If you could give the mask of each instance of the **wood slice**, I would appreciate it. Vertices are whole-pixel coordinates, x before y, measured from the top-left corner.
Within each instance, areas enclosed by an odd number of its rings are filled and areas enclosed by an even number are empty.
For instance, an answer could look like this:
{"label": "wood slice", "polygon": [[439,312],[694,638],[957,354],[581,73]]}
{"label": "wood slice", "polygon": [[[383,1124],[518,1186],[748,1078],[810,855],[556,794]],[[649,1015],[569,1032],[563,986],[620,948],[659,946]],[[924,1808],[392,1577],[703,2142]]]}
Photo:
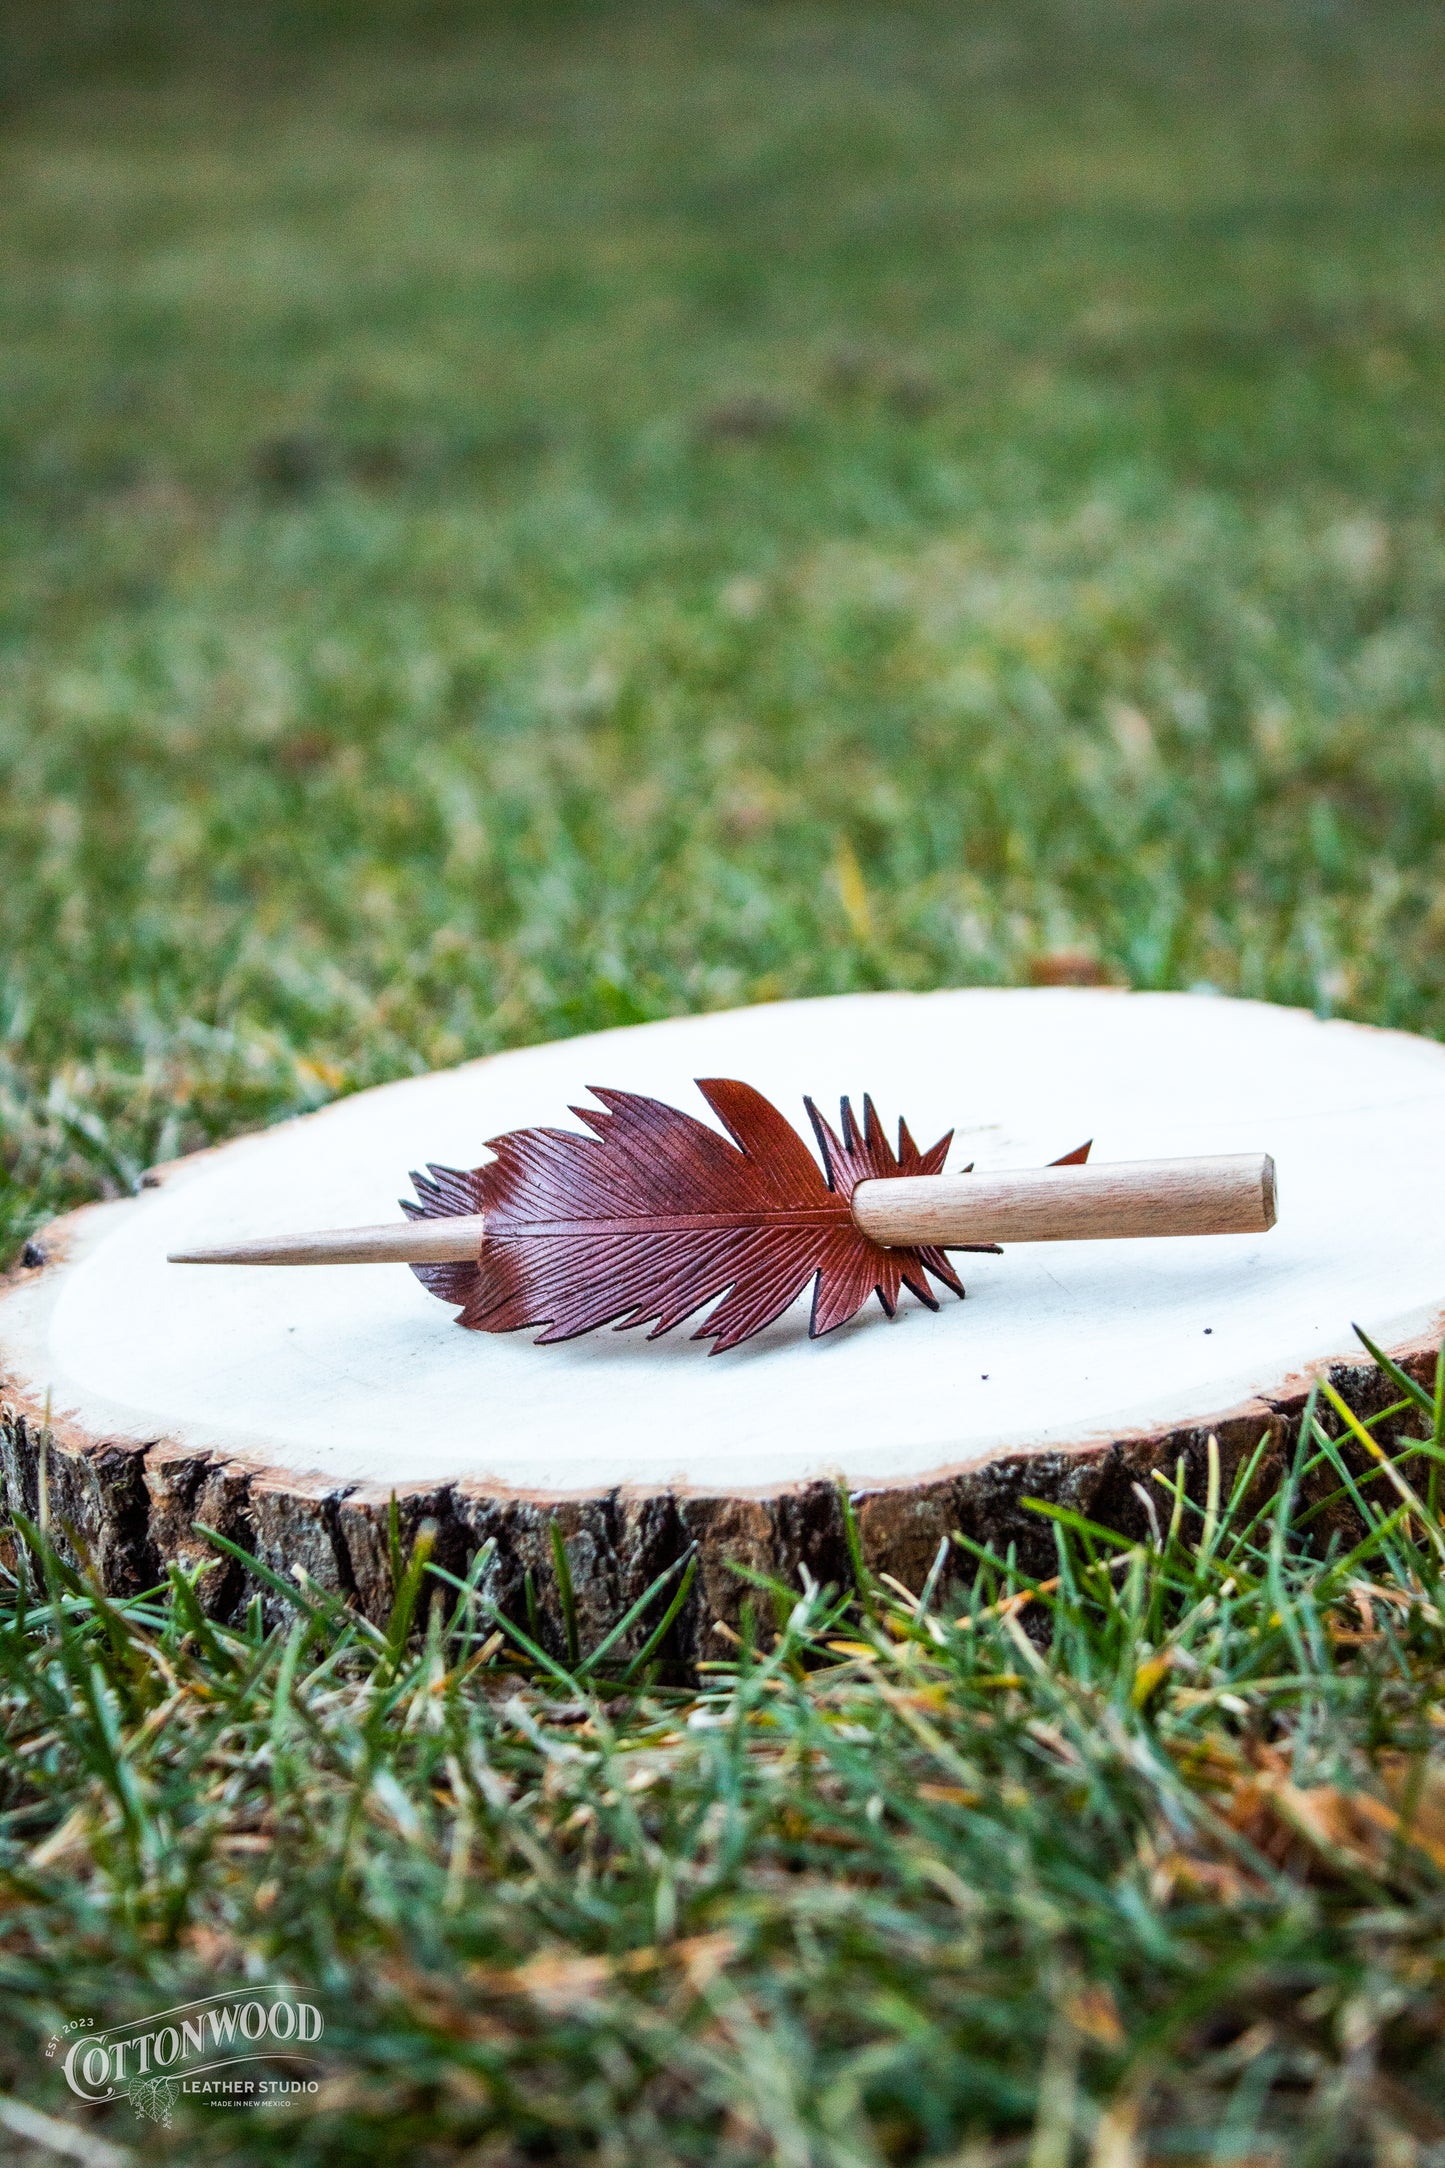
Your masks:
{"label": "wood slice", "polygon": [[[712,1621],[736,1619],[743,1590],[730,1565],[837,1580],[848,1571],[838,1484],[852,1492],[869,1562],[917,1588],[949,1530],[1049,1555],[1046,1532],[1020,1499],[1045,1493],[1126,1529],[1146,1525],[1135,1486],[1181,1457],[1197,1476],[1211,1430],[1231,1465],[1269,1435],[1272,1467],[1297,1418],[1309,1372],[1334,1366],[1357,1393],[1373,1390],[1351,1321],[1418,1366],[1433,1358],[1445,1286],[1445,1050],[1418,1038],[1217,997],[1056,989],[849,996],[674,1020],[531,1048],[385,1087],[159,1170],[137,1197],[80,1210],[39,1237],[44,1265],[12,1272],[0,1291],[5,1473],[15,1505],[38,1512],[42,1413],[50,1405],[49,1514],[84,1542],[108,1586],[124,1591],[209,1554],[196,1522],[222,1529],[281,1574],[298,1568],[379,1616],[390,1603],[387,1503],[395,1493],[405,1529],[435,1521],[439,1559],[456,1571],[492,1536],[491,1596],[514,1609],[529,1571],[545,1611],[553,1602],[549,1520],[567,1537],[585,1636],[597,1633],[694,1544],[702,1565],[674,1652],[707,1656]],[[960,1259],[969,1295],[935,1315],[908,1301],[891,1322],[875,1307],[823,1342],[806,1339],[806,1300],[747,1346],[715,1358],[687,1337],[604,1333],[557,1348],[463,1331],[403,1266],[186,1269],[163,1260],[185,1244],[390,1219],[413,1165],[477,1163],[486,1137],[525,1123],[560,1122],[590,1082],[644,1091],[706,1115],[693,1077],[745,1077],[801,1124],[801,1098],[872,1092],[886,1121],[904,1114],[921,1143],[955,1128],[949,1166],[1036,1166],[1093,1136],[1095,1161],[1270,1150],[1279,1166],[1279,1225],[1267,1235],[1052,1244]],[[247,1593],[239,1568],[210,1574],[211,1607],[225,1611]]]}

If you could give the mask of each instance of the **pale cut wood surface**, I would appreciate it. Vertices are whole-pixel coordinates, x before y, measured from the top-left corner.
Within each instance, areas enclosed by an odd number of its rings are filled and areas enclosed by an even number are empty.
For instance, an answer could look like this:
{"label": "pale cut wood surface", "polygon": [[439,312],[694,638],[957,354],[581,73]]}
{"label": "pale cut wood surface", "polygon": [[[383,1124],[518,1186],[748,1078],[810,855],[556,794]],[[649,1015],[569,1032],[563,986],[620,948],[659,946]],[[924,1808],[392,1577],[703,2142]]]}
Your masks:
{"label": "pale cut wood surface", "polygon": [[[1427,1347],[1445,1299],[1445,1050],[1420,1039],[1214,997],[1055,989],[853,996],[679,1020],[542,1046],[386,1087],[162,1170],[157,1187],[80,1213],[39,1237],[49,1262],[0,1286],[0,1439],[12,1497],[36,1510],[42,1411],[51,1399],[51,1511],[78,1527],[113,1586],[145,1586],[167,1557],[204,1557],[197,1521],[226,1530],[269,1563],[384,1608],[392,1490],[406,1529],[431,1516],[453,1571],[486,1536],[497,1540],[496,1587],[515,1596],[525,1569],[548,1601],[552,1513],[568,1536],[585,1619],[631,1599],[695,1541],[702,1569],[683,1631],[697,1654],[707,1617],[736,1615],[735,1558],[793,1579],[801,1562],[825,1580],[849,1571],[834,1483],[850,1486],[868,1555],[916,1586],[950,1528],[1025,1547],[1048,1539],[1019,1499],[1041,1492],[1122,1523],[1142,1515],[1132,1486],[1180,1457],[1197,1474],[1211,1426],[1230,1457],[1288,1429],[1310,1366],[1356,1359],[1355,1318],[1387,1347]],[[962,1260],[969,1300],[929,1313],[906,1298],[892,1323],[874,1309],[823,1342],[806,1340],[806,1302],[734,1354],[713,1359],[686,1338],[603,1333],[553,1349],[462,1331],[406,1270],[181,1271],[166,1252],[291,1228],[347,1227],[393,1220],[412,1165],[476,1163],[486,1137],[527,1123],[559,1122],[590,1081],[651,1093],[706,1116],[693,1077],[745,1076],[802,1126],[801,1096],[871,1092],[888,1122],[904,1113],[921,1144],[954,1126],[950,1167],[976,1161],[981,1176],[1038,1166],[1093,1135],[1097,1161],[1274,1152],[1284,1209],[1270,1234],[1025,1245]]]}
{"label": "pale cut wood surface", "polygon": [[[1445,1051],[1431,1043],[1245,1002],[1083,990],[846,997],[668,1022],[551,1044],[372,1091],[176,1166],[155,1189],[78,1217],[59,1269],[18,1277],[0,1306],[0,1365],[20,1382],[106,1431],[267,1454],[276,1465],[348,1480],[478,1477],[559,1491],[622,1482],[767,1486],[839,1467],[851,1477],[894,1480],[1002,1448],[1086,1437],[1217,1405],[1351,1344],[1350,1326],[1433,1316],[1445,1292]],[[1274,1150],[1287,1212],[1269,1235],[1027,1246],[965,1261],[969,1299],[932,1316],[906,1299],[892,1324],[873,1309],[820,1344],[805,1339],[806,1303],[728,1358],[706,1358],[682,1331],[657,1342],[610,1332],[542,1351],[527,1336],[466,1334],[408,1272],[181,1270],[166,1253],[290,1228],[377,1224],[395,1216],[413,1164],[475,1164],[487,1136],[527,1123],[563,1121],[589,1080],[642,1090],[705,1114],[693,1076],[743,1074],[801,1124],[801,1096],[871,1090],[886,1120],[904,1112],[921,1141],[956,1127],[952,1164],[977,1163],[978,1179],[1043,1162],[1092,1133],[1096,1161]]]}
{"label": "pale cut wood surface", "polygon": [[884,1245],[1048,1242],[1264,1233],[1276,1223],[1275,1179],[1272,1159],[1256,1154],[1024,1169],[1001,1175],[906,1177],[860,1183],[852,1198],[853,1217],[864,1232]]}

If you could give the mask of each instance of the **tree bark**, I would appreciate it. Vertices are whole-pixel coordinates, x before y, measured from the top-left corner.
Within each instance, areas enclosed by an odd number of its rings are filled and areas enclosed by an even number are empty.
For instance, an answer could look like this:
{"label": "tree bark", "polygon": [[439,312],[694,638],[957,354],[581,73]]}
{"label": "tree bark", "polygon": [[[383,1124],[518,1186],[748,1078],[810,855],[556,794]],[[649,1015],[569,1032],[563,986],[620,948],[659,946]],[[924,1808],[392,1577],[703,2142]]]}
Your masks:
{"label": "tree bark", "polygon": [[[1134,1540],[1148,1541],[1168,1514],[1155,1471],[1173,1484],[1182,1461],[1187,1494],[1200,1505],[1207,1491],[1210,1436],[1217,1440],[1224,1493],[1262,1445],[1249,1493],[1256,1505],[1275,1488],[1298,1442],[1308,1387],[1303,1380],[1274,1398],[1260,1398],[1204,1420],[1079,1448],[1003,1454],[979,1466],[911,1484],[868,1488],[815,1482],[760,1496],[616,1489],[578,1497],[508,1494],[468,1481],[416,1487],[328,1483],[169,1446],[87,1436],[12,1398],[0,1403],[0,1457],[9,1507],[46,1526],[62,1557],[91,1570],[107,1593],[134,1594],[161,1581],[172,1562],[187,1570],[213,1560],[200,1592],[210,1615],[235,1618],[255,1596],[273,1622],[286,1608],[264,1579],[217,1550],[200,1530],[213,1527],[280,1579],[321,1589],[384,1624],[394,1601],[389,1518],[394,1499],[404,1557],[423,1525],[433,1533],[432,1559],[460,1577],[489,1540],[495,1555],[478,1582],[484,1601],[520,1623],[540,1622],[546,1646],[560,1656],[566,1641],[550,1533],[554,1525],[567,1549],[582,1648],[595,1645],[661,1573],[695,1555],[699,1566],[687,1601],[658,1653],[686,1666],[727,1651],[717,1625],[739,1630],[745,1603],[765,1608],[738,1565],[799,1590],[805,1573],[821,1584],[847,1585],[853,1578],[843,1500],[851,1506],[866,1567],[919,1591],[942,1544],[959,1533],[1042,1576],[1055,1568],[1051,1525],[1025,1505],[1031,1496],[1057,1502]],[[1373,1362],[1341,1360],[1323,1372],[1356,1412],[1376,1413],[1399,1396]],[[1395,1359],[1423,1384],[1434,1382],[1435,1340],[1395,1350]],[[940,1600],[956,1598],[975,1570],[968,1550],[952,1542]],[[618,1649],[619,1662],[636,1651],[666,1606],[674,1581]],[[1333,1487],[1316,1478],[1307,1496]]]}

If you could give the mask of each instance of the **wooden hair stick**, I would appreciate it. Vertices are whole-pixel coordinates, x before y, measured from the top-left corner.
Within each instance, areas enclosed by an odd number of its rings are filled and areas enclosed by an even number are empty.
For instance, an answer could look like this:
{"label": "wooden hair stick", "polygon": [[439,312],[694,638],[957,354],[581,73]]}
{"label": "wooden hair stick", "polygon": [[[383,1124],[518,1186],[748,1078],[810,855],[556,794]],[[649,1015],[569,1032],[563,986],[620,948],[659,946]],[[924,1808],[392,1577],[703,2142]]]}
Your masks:
{"label": "wooden hair stick", "polygon": [[[1048,1167],[984,1176],[973,1174],[874,1179],[857,1184],[849,1201],[851,1216],[862,1233],[885,1247],[928,1245],[971,1248],[1005,1243],[1263,1232],[1275,1225],[1275,1168],[1269,1155],[1248,1155]],[[477,1259],[482,1249],[487,1215],[475,1212],[437,1220],[409,1221],[250,1240],[171,1253],[173,1263],[292,1266],[332,1264],[463,1262]]]}
{"label": "wooden hair stick", "polygon": [[713,1078],[698,1085],[734,1141],[678,1110],[639,1095],[594,1089],[605,1110],[573,1109],[595,1134],[528,1128],[491,1140],[492,1162],[469,1171],[435,1167],[413,1178],[419,1200],[399,1224],[263,1238],[171,1253],[176,1263],[276,1265],[405,1262],[474,1329],[501,1331],[545,1323],[544,1341],[652,1321],[655,1337],[721,1294],[700,1332],[719,1351],[763,1329],[814,1279],[813,1334],[841,1324],[875,1291],[891,1315],[903,1285],[936,1309],[928,1275],[963,1295],[946,1250],[995,1248],[999,1243],[1265,1232],[1276,1217],[1274,1161],[1262,1153],[1089,1166],[1086,1147],[1047,1167],[988,1175],[940,1173],[952,1134],[921,1154],[902,1122],[895,1152],[866,1096],[861,1131],[845,1099],[839,1136],[805,1100],[822,1153],[822,1168],[778,1110],[744,1083]]}

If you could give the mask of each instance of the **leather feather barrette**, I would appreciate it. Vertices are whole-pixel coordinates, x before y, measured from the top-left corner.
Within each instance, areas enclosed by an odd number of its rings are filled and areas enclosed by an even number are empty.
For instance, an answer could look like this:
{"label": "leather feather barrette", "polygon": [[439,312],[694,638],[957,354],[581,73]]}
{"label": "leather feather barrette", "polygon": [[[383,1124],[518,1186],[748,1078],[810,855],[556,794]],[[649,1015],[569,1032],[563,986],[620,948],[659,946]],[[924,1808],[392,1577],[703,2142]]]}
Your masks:
{"label": "leather feather barrette", "polygon": [[1275,1223],[1274,1161],[1262,1154],[1089,1166],[1087,1144],[1044,1167],[991,1175],[942,1172],[953,1132],[921,1152],[901,1120],[895,1149],[866,1095],[861,1126],[844,1098],[837,1132],[806,1099],[820,1158],[765,1096],[739,1080],[698,1079],[698,1088],[727,1135],[682,1110],[637,1093],[590,1087],[600,1106],[571,1109],[590,1133],[528,1126],[487,1141],[493,1158],[470,1171],[430,1165],[398,1224],[255,1240],[171,1253],[173,1263],[280,1265],[403,1262],[473,1330],[501,1333],[540,1325],[539,1343],[563,1341],[608,1325],[620,1330],[647,1324],[652,1339],[713,1304],[692,1337],[712,1340],[711,1354],[737,1346],[776,1320],[812,1282],[811,1337],[845,1324],[874,1294],[891,1317],[904,1289],[937,1310],[937,1287],[965,1294],[947,1252],[996,1249],[1003,1242],[1263,1232]]}

